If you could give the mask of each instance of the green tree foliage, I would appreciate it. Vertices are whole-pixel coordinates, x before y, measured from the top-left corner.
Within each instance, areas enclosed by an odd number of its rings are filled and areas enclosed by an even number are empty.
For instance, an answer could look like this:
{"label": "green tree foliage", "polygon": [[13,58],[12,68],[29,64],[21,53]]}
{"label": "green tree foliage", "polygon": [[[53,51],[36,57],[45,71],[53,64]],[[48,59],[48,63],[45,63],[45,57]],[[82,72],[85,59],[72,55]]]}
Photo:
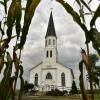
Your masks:
{"label": "green tree foliage", "polygon": [[[96,63],[96,61],[97,63],[99,59],[96,54],[90,54],[89,57],[92,69],[91,67],[91,74],[93,83],[95,86],[95,88],[97,84],[99,88],[99,81],[98,72],[99,70],[95,68],[97,68]],[[90,83],[89,75],[87,75],[87,78]]]}
{"label": "green tree foliage", "polygon": [[[96,66],[96,61],[97,63],[99,59],[98,58],[96,54],[91,54],[89,55],[90,61],[92,67],[91,71],[92,69],[91,74],[93,83],[95,86],[96,88],[96,84],[99,88],[99,68],[100,67]],[[88,81],[90,81],[89,76],[88,74],[87,77]]]}
{"label": "green tree foliage", "polygon": [[89,55],[90,61],[90,62],[92,65],[93,69],[97,68],[96,67],[96,61],[97,63],[99,59],[97,55],[95,54],[91,54]]}
{"label": "green tree foliage", "polygon": [[24,92],[27,93],[33,91],[31,90],[35,91],[35,89],[34,84],[30,83],[29,84],[26,80],[25,82],[24,87]]}
{"label": "green tree foliage", "polygon": [[72,86],[72,88],[70,92],[72,94],[77,94],[78,93],[77,88],[75,81],[73,81]]}
{"label": "green tree foliage", "polygon": [[[15,95],[17,80],[19,77],[20,81],[20,89],[19,93],[18,100],[21,100],[22,95],[24,87],[23,70],[22,62],[21,59],[21,55],[22,49],[25,43],[29,28],[30,24],[36,8],[40,2],[40,0],[27,0],[26,6],[25,9],[24,24],[25,25],[21,26],[22,14],[22,0],[11,0],[11,3],[9,8],[6,7],[8,7],[7,4],[9,0],[2,0],[4,1],[0,1],[0,5],[1,3],[4,7],[5,12],[5,15],[2,21],[0,21],[0,55],[0,74],[3,73],[3,77],[1,81],[0,82],[0,100],[15,100]],[[14,39],[16,41],[14,45],[13,43],[13,48],[9,53],[10,44],[11,40],[13,40]],[[13,29],[15,28],[15,33],[13,33]],[[21,32],[22,29],[22,34]]]}

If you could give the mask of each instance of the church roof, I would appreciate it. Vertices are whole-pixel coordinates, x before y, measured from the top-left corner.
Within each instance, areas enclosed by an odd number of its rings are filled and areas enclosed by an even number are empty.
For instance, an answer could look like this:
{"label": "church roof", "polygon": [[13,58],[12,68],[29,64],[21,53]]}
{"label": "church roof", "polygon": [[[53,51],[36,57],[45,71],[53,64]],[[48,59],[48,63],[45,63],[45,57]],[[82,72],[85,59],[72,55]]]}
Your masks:
{"label": "church roof", "polygon": [[31,71],[32,70],[43,63],[42,61],[30,69],[28,70]]}
{"label": "church roof", "polygon": [[55,36],[57,38],[56,34],[55,29],[53,18],[52,12],[51,12],[49,20],[48,26],[45,38],[47,38],[49,36]]}

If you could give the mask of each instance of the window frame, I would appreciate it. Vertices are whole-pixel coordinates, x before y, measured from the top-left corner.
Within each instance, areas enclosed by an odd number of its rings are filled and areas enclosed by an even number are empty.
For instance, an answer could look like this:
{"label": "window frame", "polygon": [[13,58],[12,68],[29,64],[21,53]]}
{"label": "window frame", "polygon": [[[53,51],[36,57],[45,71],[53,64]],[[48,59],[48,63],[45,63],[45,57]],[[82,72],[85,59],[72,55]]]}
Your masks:
{"label": "window frame", "polygon": [[50,50],[50,59],[52,56],[52,50]]}
{"label": "window frame", "polygon": [[55,40],[53,38],[53,45],[55,45]]}
{"label": "window frame", "polygon": [[38,74],[36,72],[34,79],[35,77],[34,81],[34,85],[37,86],[38,86]]}
{"label": "window frame", "polygon": [[47,59],[49,56],[49,51],[47,49],[46,54]]}
{"label": "window frame", "polygon": [[48,80],[52,80],[52,75],[49,71],[46,75],[46,79]]}
{"label": "window frame", "polygon": [[61,73],[61,86],[65,86],[65,73],[63,73],[65,72]]}
{"label": "window frame", "polygon": [[51,39],[49,39],[49,43],[47,44],[51,45]]}

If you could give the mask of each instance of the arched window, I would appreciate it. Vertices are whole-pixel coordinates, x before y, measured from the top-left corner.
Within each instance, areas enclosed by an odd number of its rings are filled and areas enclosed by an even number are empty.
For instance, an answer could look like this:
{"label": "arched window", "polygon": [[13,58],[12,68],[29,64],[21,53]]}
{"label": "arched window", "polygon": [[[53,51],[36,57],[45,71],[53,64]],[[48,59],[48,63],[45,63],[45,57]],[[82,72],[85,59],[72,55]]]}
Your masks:
{"label": "arched window", "polygon": [[65,74],[63,72],[61,75],[61,85],[64,86],[65,86]]}
{"label": "arched window", "polygon": [[35,80],[34,85],[37,86],[38,86],[38,74],[36,72],[35,76]]}
{"label": "arched window", "polygon": [[52,77],[51,73],[47,73],[46,78],[47,79],[52,79]]}
{"label": "arched window", "polygon": [[45,42],[45,46],[47,46],[47,39]]}
{"label": "arched window", "polygon": [[49,39],[49,45],[51,45],[51,39]]}
{"label": "arched window", "polygon": [[53,40],[53,45],[55,45],[55,40]]}
{"label": "arched window", "polygon": [[50,57],[52,57],[52,49],[50,52]]}
{"label": "arched window", "polygon": [[48,57],[48,50],[46,53],[46,57]]}

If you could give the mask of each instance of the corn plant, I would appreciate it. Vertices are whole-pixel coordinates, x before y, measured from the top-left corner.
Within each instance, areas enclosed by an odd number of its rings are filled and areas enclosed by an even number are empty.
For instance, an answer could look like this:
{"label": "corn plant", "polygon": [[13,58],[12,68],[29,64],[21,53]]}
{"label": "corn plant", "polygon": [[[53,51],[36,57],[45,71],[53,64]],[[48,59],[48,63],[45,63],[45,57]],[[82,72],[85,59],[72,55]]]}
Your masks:
{"label": "corn plant", "polygon": [[[31,23],[32,18],[34,15],[35,10],[38,5],[40,1],[41,0],[27,0],[26,6],[25,8],[24,23],[25,24],[21,25],[22,15],[22,0],[2,0],[4,1],[0,1],[0,2],[4,7],[5,12],[4,16],[5,15],[2,21],[0,21],[0,37],[1,35],[0,42],[0,74],[4,73],[3,74],[3,77],[1,81],[0,82],[0,100],[15,100],[15,96],[16,86],[18,78],[20,79],[20,89],[19,93],[18,100],[21,100],[22,96],[24,83],[23,74],[23,68],[21,58],[21,53],[26,41],[26,38],[28,33],[29,27]],[[13,50],[9,51],[8,49],[10,48],[10,44],[13,39],[16,41],[14,45],[13,43]],[[8,1],[12,1],[11,2],[9,9],[7,5],[8,3]],[[13,31],[14,27],[15,29],[14,34]]]}

